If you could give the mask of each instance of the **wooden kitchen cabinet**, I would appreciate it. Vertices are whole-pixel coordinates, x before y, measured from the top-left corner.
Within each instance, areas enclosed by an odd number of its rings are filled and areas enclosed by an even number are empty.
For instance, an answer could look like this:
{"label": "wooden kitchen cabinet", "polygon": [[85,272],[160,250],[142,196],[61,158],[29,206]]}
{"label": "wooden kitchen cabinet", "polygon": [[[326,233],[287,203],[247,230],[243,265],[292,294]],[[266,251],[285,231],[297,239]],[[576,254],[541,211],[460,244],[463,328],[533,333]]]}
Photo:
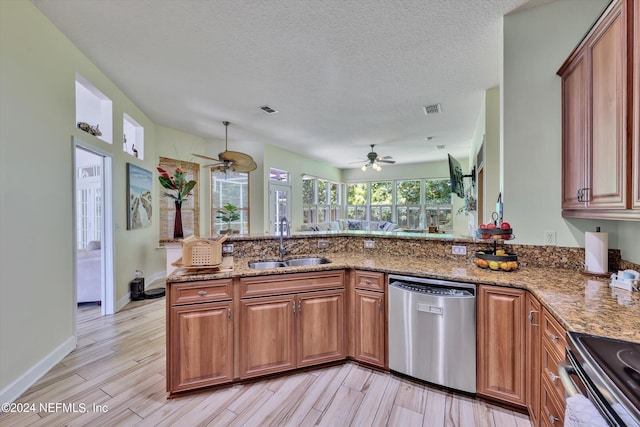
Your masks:
{"label": "wooden kitchen cabinet", "polygon": [[350,346],[349,353],[355,360],[381,368],[386,368],[387,358],[387,326],[386,303],[386,285],[384,273],[360,270],[353,270],[351,274],[350,287],[350,319],[349,326]]}
{"label": "wooden kitchen cabinet", "polygon": [[630,115],[632,122],[632,167],[631,165],[633,179],[632,190],[632,208],[635,210],[640,210],[640,6],[636,0],[633,10],[634,11],[633,20],[633,40],[632,44],[633,58],[633,95],[632,112]]}
{"label": "wooden kitchen cabinet", "polygon": [[478,289],[477,300],[478,313],[477,320],[478,353],[477,370],[477,394],[522,406],[526,405],[525,377],[526,373],[526,292],[519,289],[480,285]]}
{"label": "wooden kitchen cabinet", "polygon": [[526,310],[527,315],[526,326],[526,395],[527,407],[530,417],[533,426],[539,426],[541,390],[541,333],[540,329],[542,313],[540,303],[531,293],[527,292],[526,297]]}
{"label": "wooden kitchen cabinet", "polygon": [[380,367],[385,367],[386,358],[386,354],[385,338],[386,334],[385,295],[383,292],[378,292],[356,288],[354,291],[355,315],[355,319],[352,337],[354,341],[354,359]]}
{"label": "wooden kitchen cabinet", "polygon": [[296,297],[298,301],[297,318],[297,353],[296,364],[298,368],[337,360],[345,359],[345,334],[344,321],[345,301],[344,290],[334,290],[300,294]]}
{"label": "wooden kitchen cabinet", "polygon": [[[291,274],[275,276],[264,276],[244,278],[240,279],[240,286],[243,297],[240,301],[239,342],[239,375],[241,379],[250,378],[346,358],[344,270],[331,272]],[[275,296],[255,296],[268,294],[269,287],[272,293],[283,293]]]}
{"label": "wooden kitchen cabinet", "polygon": [[[544,425],[562,425],[564,420],[565,404],[565,391],[558,374],[558,367],[559,363],[565,360],[567,342],[566,339],[566,331],[551,314],[546,308],[543,307],[541,321],[541,341],[542,345],[541,358],[541,378],[542,388],[541,401],[542,403],[540,417],[545,423]],[[555,423],[550,422],[556,420]]]}
{"label": "wooden kitchen cabinet", "polygon": [[167,391],[173,393],[213,385],[233,382],[233,308],[231,298],[231,279],[174,284],[167,287],[167,316],[166,331],[167,349],[166,353]]}
{"label": "wooden kitchen cabinet", "polygon": [[[634,99],[633,93],[638,91],[638,82],[631,83],[627,76],[638,76],[632,69],[637,66],[638,36],[629,13],[637,13],[633,0],[614,0],[558,71],[562,79],[562,214],[566,217],[602,218],[611,219],[640,219],[640,211],[633,211],[639,207],[640,191],[637,186],[640,154],[631,152],[636,149],[639,129],[637,95]],[[631,47],[635,52],[634,56],[626,54]]]}

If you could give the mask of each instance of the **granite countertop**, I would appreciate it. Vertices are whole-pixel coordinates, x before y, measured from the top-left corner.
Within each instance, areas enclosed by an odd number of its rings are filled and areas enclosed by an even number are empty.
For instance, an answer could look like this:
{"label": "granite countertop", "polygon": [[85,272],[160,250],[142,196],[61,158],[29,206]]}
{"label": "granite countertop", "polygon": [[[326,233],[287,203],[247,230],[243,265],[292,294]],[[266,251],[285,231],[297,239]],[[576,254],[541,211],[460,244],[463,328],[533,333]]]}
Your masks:
{"label": "granite countertop", "polygon": [[525,289],[529,290],[554,316],[567,330],[586,333],[631,341],[640,342],[640,292],[632,292],[609,287],[608,280],[595,280],[574,271],[525,267],[513,272],[500,272],[482,269],[475,266],[472,257],[462,257],[458,260],[398,257],[386,255],[356,255],[348,253],[337,253],[327,256],[333,263],[315,266],[276,268],[272,269],[250,269],[247,264],[251,260],[235,257],[233,271],[205,274],[188,274],[183,270],[177,270],[166,279],[168,284],[190,281],[207,280],[229,277],[240,277],[351,268],[398,274],[421,276]]}

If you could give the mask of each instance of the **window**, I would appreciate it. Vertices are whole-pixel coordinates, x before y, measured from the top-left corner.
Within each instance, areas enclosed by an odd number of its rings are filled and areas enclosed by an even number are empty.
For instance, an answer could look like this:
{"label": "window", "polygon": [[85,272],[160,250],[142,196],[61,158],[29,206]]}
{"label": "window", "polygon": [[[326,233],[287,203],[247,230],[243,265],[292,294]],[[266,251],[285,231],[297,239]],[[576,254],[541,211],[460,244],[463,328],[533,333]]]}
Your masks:
{"label": "window", "polygon": [[368,185],[365,183],[347,184],[347,218],[352,219],[367,220],[368,189]]}
{"label": "window", "polygon": [[[182,203],[181,213],[183,226],[184,236],[199,235],[199,186],[197,183],[192,192],[192,196]],[[174,199],[167,197],[160,197],[160,240],[169,240],[173,239],[173,232],[175,213],[175,208]],[[189,162],[162,157],[160,157],[159,166],[167,171],[171,177],[177,167],[181,167],[186,173],[187,180],[198,180],[200,166],[196,163]],[[160,194],[163,194],[164,189],[160,187]]]}
{"label": "window", "polygon": [[237,208],[240,216],[238,220],[231,223],[231,228],[236,232],[243,234],[247,234],[250,232],[249,227],[249,174],[230,171],[223,172],[213,168],[211,175],[212,190],[211,199],[211,228],[212,234],[218,233],[227,228],[226,223],[217,218],[218,214],[217,211],[227,204],[232,204]]}
{"label": "window", "polygon": [[341,218],[341,184],[322,179],[308,176],[304,176],[302,184],[303,196],[303,218],[304,223],[314,223],[330,221],[336,221]]}
{"label": "window", "polygon": [[396,208],[396,221],[399,227],[414,229],[420,228],[420,215],[421,209],[420,196],[421,180],[412,180],[410,181],[396,181],[396,191],[397,195]]}
{"label": "window", "polygon": [[389,181],[383,182],[375,182],[371,183],[371,193],[370,214],[369,219],[375,221],[392,221],[393,190],[393,182]]}
{"label": "window", "polygon": [[399,227],[409,229],[426,229],[430,226],[435,226],[441,231],[450,231],[452,227],[452,215],[451,194],[448,179],[422,179],[414,180],[385,181],[365,183],[353,183],[347,184],[347,219],[396,222]]}

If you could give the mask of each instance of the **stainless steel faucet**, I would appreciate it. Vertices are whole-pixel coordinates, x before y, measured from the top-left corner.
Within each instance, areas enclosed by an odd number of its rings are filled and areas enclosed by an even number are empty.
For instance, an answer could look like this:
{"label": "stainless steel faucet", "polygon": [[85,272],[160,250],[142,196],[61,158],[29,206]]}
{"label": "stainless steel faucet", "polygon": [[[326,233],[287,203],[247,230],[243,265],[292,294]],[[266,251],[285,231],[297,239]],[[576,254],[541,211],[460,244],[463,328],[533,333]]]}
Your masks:
{"label": "stainless steel faucet", "polygon": [[281,260],[284,259],[284,255],[286,254],[286,249],[284,245],[284,241],[283,240],[285,232],[285,230],[288,238],[290,235],[290,227],[287,218],[283,216],[280,220],[279,228],[280,232],[280,241],[279,245],[280,257]]}

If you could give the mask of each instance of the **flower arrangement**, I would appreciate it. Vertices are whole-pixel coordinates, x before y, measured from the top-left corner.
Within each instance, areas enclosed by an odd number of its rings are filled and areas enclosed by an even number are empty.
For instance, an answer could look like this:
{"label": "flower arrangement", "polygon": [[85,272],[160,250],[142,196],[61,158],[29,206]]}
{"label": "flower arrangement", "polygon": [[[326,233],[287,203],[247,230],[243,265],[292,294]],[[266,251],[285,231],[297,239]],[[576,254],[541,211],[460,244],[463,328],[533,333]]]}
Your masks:
{"label": "flower arrangement", "polygon": [[187,181],[186,176],[186,172],[180,167],[176,168],[173,176],[170,176],[167,171],[160,167],[156,168],[161,175],[159,177],[160,184],[166,189],[175,191],[176,193],[164,192],[164,196],[172,198],[177,202],[181,202],[185,200],[190,196],[192,191],[196,184],[195,180]]}

